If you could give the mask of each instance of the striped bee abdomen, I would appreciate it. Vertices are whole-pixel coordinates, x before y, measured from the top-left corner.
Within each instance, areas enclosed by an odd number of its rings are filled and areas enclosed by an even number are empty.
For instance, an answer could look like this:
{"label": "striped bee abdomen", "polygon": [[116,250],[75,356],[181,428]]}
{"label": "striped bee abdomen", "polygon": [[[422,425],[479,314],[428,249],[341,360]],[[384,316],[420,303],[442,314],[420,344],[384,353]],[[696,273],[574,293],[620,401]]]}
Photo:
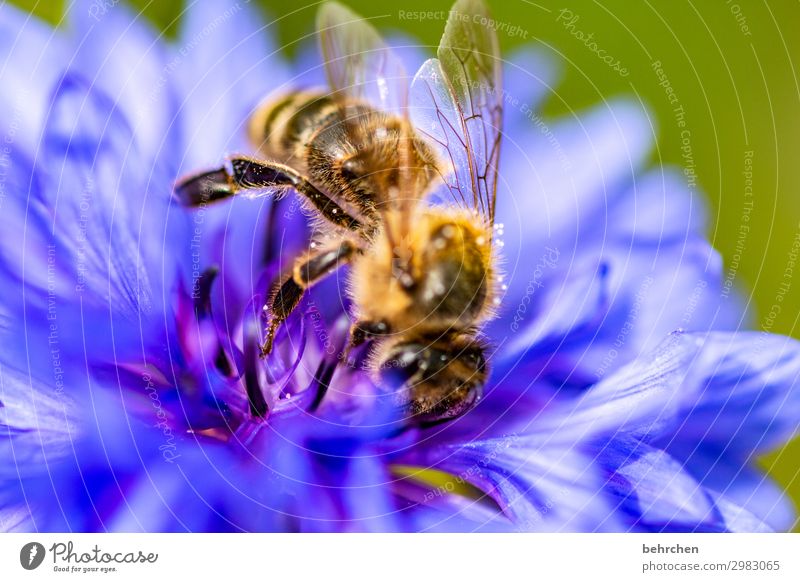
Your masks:
{"label": "striped bee abdomen", "polygon": [[338,107],[331,97],[319,91],[298,91],[285,94],[262,104],[251,117],[249,125],[249,137],[254,146],[265,155],[285,163],[292,161],[302,161],[303,157],[302,147],[309,141],[311,135],[323,127],[335,121],[339,115]]}

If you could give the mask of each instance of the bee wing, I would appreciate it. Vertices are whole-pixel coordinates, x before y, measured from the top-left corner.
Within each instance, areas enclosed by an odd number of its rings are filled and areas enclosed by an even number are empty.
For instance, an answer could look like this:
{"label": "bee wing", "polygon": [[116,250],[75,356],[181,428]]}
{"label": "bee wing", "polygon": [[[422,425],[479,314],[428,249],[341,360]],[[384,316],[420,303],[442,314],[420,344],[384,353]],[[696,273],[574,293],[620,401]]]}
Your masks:
{"label": "bee wing", "polygon": [[458,0],[451,11],[435,59],[430,59],[423,64],[412,82],[410,102],[411,119],[416,129],[430,140],[440,153],[441,162],[438,170],[451,197],[458,204],[481,213],[490,224],[494,221],[503,100],[499,45],[495,31],[486,24],[489,20],[488,12],[482,0]]}
{"label": "bee wing", "polygon": [[[318,10],[317,29],[329,85],[343,108],[348,99],[365,102],[378,110],[408,118],[409,78],[401,61],[386,44],[376,29],[363,18],[337,2],[327,2]],[[384,215],[384,222],[388,236],[393,240],[402,240],[409,230],[410,210],[414,203],[413,195],[402,190],[411,186],[411,180],[407,178],[412,157],[412,140],[409,136],[400,143],[400,155],[401,187],[398,192],[388,193],[392,203],[379,209]],[[397,210],[398,221],[389,221],[386,212],[391,209]],[[346,123],[355,123],[355,120],[345,114]]]}
{"label": "bee wing", "polygon": [[335,95],[342,97],[346,96],[366,102],[381,110],[399,114],[406,110],[408,91],[408,79],[402,63],[385,43],[377,31],[363,18],[337,2],[327,2],[318,11],[317,28],[328,81]]}

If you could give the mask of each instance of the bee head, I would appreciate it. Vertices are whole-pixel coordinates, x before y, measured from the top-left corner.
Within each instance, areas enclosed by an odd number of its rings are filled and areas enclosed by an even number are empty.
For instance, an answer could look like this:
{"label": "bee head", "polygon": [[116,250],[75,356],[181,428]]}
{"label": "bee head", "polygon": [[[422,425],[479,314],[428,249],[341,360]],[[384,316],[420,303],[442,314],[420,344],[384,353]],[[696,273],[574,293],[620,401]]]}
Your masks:
{"label": "bee head", "polygon": [[408,341],[395,344],[388,350],[379,370],[383,384],[395,393],[400,404],[406,407],[411,416],[412,422],[423,425],[455,418],[465,413],[475,406],[480,398],[488,375],[483,346],[473,338],[465,336],[452,336],[429,343],[422,341]]}

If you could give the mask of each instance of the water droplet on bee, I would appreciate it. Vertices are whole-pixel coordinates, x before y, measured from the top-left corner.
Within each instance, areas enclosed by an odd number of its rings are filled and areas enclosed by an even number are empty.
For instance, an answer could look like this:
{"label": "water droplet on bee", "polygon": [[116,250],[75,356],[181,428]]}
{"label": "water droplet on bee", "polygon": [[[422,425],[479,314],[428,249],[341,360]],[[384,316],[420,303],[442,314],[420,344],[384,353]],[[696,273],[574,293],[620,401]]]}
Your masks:
{"label": "water droplet on bee", "polygon": [[504,291],[508,290],[508,285],[504,284],[501,287],[502,290]]}

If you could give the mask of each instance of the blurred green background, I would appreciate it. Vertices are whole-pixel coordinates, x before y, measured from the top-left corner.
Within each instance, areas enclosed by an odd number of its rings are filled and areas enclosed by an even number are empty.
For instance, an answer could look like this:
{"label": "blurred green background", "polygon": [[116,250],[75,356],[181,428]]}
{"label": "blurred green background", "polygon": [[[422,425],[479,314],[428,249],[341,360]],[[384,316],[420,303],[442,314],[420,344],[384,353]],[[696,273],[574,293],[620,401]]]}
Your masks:
{"label": "blurred green background", "polygon": [[[709,199],[711,214],[708,235],[725,259],[726,267],[736,266],[734,281],[748,297],[755,327],[800,338],[800,281],[793,281],[782,303],[782,313],[773,321],[767,317],[784,277],[790,244],[800,230],[800,86],[797,63],[800,59],[800,2],[796,0],[536,0],[487,0],[497,21],[520,27],[520,34],[498,33],[504,51],[524,43],[537,43],[564,68],[557,98],[550,98],[544,109],[548,116],[582,108],[619,94],[638,95],[655,115],[658,125],[659,145],[652,160],[681,165],[681,133],[666,94],[651,64],[658,60],[685,111],[699,184]],[[416,21],[400,18],[400,11],[448,11],[452,0],[343,0],[384,30],[403,30],[416,36],[423,44],[437,45],[444,23],[435,19]],[[298,40],[312,31],[317,2],[274,0],[259,0],[289,54],[298,49]],[[800,504],[800,440],[760,461]],[[182,2],[134,0],[135,6],[171,35],[183,8]],[[626,77],[615,73],[557,19],[564,8],[578,18],[573,29],[591,34],[596,43],[630,72]],[[746,237],[738,238],[745,201],[745,152],[752,152],[753,207]],[[60,20],[62,2],[15,1],[52,22]]]}

